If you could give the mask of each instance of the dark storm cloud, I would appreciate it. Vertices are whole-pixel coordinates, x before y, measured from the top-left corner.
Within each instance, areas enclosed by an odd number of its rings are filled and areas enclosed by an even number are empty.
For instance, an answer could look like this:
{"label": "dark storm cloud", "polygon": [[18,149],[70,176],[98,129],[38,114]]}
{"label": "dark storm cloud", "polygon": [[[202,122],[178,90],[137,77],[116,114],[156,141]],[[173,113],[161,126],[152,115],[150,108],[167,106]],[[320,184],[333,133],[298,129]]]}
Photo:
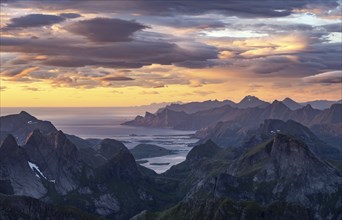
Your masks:
{"label": "dark storm cloud", "polygon": [[[245,64],[250,66],[250,70],[254,72],[259,75],[270,76],[279,76],[300,77],[314,75],[324,71],[333,70],[337,70],[341,69],[342,52],[341,43],[326,43],[324,44],[316,44],[304,51],[290,54],[276,55],[270,55],[265,57],[254,59],[246,59],[243,61]],[[295,56],[294,58],[291,56]]]}
{"label": "dark storm cloud", "polygon": [[190,68],[198,69],[211,67],[215,66],[216,63],[212,61],[183,61],[185,62],[180,62],[175,64],[176,66]]}
{"label": "dark storm cloud", "polygon": [[81,17],[81,15],[76,13],[61,13],[60,15],[61,17],[70,19],[77,18]]}
{"label": "dark storm cloud", "polygon": [[5,28],[5,29],[18,28],[23,28],[36,27],[50,25],[54,24],[59,23],[65,20],[66,19],[60,16],[43,14],[30,14],[28,15],[22,16],[20,17],[12,18]]}
{"label": "dark storm cloud", "polygon": [[[282,17],[290,15],[294,9],[299,9],[304,8],[308,5],[322,4],[331,6],[332,7],[337,6],[336,0],[328,0],[324,1],[320,0],[302,0],[290,1],[268,0],[258,1],[260,0],[235,0],[225,1],[221,0],[215,1],[200,0],[196,1],[148,1],[69,1],[61,3],[52,1],[34,2],[34,6],[38,8],[49,10],[53,9],[58,10],[67,9],[76,9],[83,12],[96,13],[100,11],[104,13],[138,13],[141,15],[166,16],[172,16],[180,14],[189,15],[195,15],[209,13],[221,14],[227,16],[250,17]],[[10,3],[12,7],[28,7],[29,3],[32,8],[32,2],[15,1]]]}
{"label": "dark storm cloud", "polygon": [[194,17],[196,18],[186,17],[188,18],[180,17],[161,17],[150,22],[155,23],[159,25],[168,26],[176,28],[188,28],[205,29],[209,29],[222,28],[226,27],[227,24],[219,20],[215,19],[211,19],[207,17],[206,18],[202,18]]}
{"label": "dark storm cloud", "polygon": [[77,45],[72,41],[64,41],[60,39],[36,40],[25,38],[16,38],[0,37],[3,52],[13,52],[32,53],[49,57],[49,59],[40,62],[46,65],[70,67],[93,66],[99,66],[123,68],[139,68],[146,65],[150,65],[154,63],[167,65],[189,61],[205,61],[217,58],[218,50],[214,47],[201,44],[193,44],[189,46],[191,48],[183,48],[174,43],[142,41],[122,42],[120,44],[100,45],[95,47],[90,45]]}
{"label": "dark storm cloud", "polygon": [[93,18],[95,19],[85,20],[79,21],[66,27],[67,30],[75,34],[84,36],[88,38],[89,40],[97,42],[126,42],[132,40],[132,35],[137,31],[147,28],[147,26],[141,24],[134,21],[128,21],[119,19],[101,18]]}

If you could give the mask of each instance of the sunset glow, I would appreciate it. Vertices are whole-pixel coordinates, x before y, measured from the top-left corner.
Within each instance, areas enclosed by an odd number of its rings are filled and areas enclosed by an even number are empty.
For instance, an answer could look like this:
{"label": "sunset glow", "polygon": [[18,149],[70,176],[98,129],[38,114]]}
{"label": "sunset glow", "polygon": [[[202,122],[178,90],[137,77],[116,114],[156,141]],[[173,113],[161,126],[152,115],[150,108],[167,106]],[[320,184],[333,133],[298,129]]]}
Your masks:
{"label": "sunset glow", "polygon": [[341,9],[341,5],[337,3],[327,5],[299,3],[295,4],[265,5],[261,15],[257,9],[243,8],[243,3],[239,6],[223,7],[218,4],[197,5],[193,2],[182,3],[178,8],[175,4],[145,2],[103,1],[58,4],[58,2],[15,2],[1,2],[1,106],[131,106],[162,102],[174,102],[201,101],[211,99],[229,99],[238,101],[248,94],[257,96],[267,101],[289,97],[299,101],[319,99],[341,100]]}

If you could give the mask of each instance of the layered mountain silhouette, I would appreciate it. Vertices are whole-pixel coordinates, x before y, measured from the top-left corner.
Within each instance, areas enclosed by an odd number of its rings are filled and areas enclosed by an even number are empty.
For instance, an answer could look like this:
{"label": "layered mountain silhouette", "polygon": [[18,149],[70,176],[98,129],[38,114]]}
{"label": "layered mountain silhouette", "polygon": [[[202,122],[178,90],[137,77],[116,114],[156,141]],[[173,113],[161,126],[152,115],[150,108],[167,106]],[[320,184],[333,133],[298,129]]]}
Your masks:
{"label": "layered mountain silhouette", "polygon": [[[253,218],[260,219],[340,219],[342,184],[340,151],[314,133],[311,128],[320,129],[333,127],[338,130],[341,105],[337,104],[323,111],[306,106],[293,111],[283,103],[276,101],[264,106],[241,108],[232,107],[227,105],[190,114],[176,111],[166,108],[158,113],[147,115],[153,126],[172,127],[182,126],[205,127],[196,133],[203,139],[188,153],[186,160],[161,175],[136,163],[136,159],[143,155],[157,155],[171,153],[157,146],[138,146],[130,152],[122,142],[113,139],[87,140],[58,131],[51,123],[37,119],[25,112],[0,118],[2,139],[0,147],[0,219],[27,218],[46,219],[51,217],[50,212],[59,219],[176,219],[249,219]],[[303,120],[302,124],[298,122],[299,118]]]}
{"label": "layered mountain silhouette", "polygon": [[[321,124],[326,123],[340,123],[342,119],[340,115],[342,104],[333,104],[329,109],[321,110],[312,108],[309,104],[293,111],[282,102],[276,100],[270,104],[261,104],[256,107],[237,108],[227,105],[220,107],[189,114],[183,111],[177,111],[166,108],[161,110],[154,114],[146,112],[145,117],[138,116],[132,121],[125,122],[124,125],[154,127],[163,127],[186,130],[196,130],[214,125],[219,122],[231,121],[239,123],[244,126],[254,126],[259,124],[266,119],[276,119],[287,120],[291,119],[307,125]],[[240,103],[245,103],[251,98],[247,97]]]}

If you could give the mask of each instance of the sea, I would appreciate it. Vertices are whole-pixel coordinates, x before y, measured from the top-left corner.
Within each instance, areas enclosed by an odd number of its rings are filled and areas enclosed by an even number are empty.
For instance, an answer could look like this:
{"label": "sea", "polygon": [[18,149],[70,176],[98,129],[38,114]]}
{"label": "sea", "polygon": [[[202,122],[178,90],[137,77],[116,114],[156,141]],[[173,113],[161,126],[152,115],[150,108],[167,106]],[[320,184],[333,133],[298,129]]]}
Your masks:
{"label": "sea", "polygon": [[[169,129],[162,129],[141,127],[125,126],[120,124],[133,119],[138,115],[145,115],[145,110],[140,107],[50,107],[25,107],[21,108],[11,107],[1,107],[0,112],[1,116],[12,114],[16,114],[21,111],[25,111],[37,118],[41,120],[46,120],[51,121],[58,130],[62,130],[65,133],[75,135],[85,139],[90,138],[100,138],[98,139],[110,138],[122,141],[128,149],[134,148],[137,144],[145,143],[157,145],[176,152],[175,154],[160,157],[148,158],[143,158],[139,161],[145,161],[141,165],[151,169],[158,173],[162,173],[168,170],[172,166],[180,163],[185,160],[186,156],[191,149],[192,144],[196,143],[199,140],[193,137],[194,131],[188,131]],[[158,109],[147,109],[151,111]]]}

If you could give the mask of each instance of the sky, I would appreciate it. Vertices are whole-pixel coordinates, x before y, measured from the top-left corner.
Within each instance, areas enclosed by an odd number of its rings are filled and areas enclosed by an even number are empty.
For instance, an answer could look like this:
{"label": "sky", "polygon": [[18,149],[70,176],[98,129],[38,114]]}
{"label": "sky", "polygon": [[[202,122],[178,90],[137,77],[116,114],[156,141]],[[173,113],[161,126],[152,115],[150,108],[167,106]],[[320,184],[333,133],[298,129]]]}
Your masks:
{"label": "sky", "polygon": [[2,107],[63,106],[133,106],[164,102],[181,102],[200,101],[212,99],[240,101],[245,95],[253,95],[267,101],[289,97],[297,101],[305,101],[321,99],[338,100],[342,98],[342,53],[341,1],[321,0],[310,0],[284,1],[280,0],[180,1],[43,1],[2,1],[1,5],[0,94],[0,103]]}

